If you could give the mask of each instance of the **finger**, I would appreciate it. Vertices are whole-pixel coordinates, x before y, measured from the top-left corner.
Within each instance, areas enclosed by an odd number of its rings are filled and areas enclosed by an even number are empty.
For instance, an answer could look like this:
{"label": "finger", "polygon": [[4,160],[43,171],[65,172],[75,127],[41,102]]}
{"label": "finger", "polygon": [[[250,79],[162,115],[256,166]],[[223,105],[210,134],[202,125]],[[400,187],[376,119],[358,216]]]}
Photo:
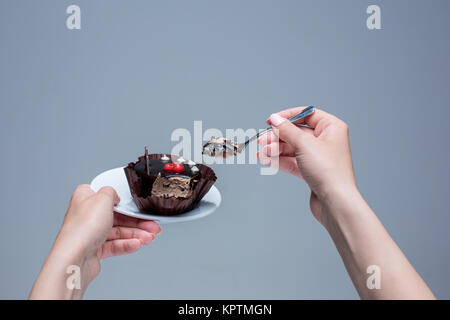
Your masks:
{"label": "finger", "polygon": [[270,157],[269,157],[263,153],[259,152],[257,152],[257,158],[260,163],[267,166],[270,166],[271,162],[271,161]]}
{"label": "finger", "polygon": [[257,155],[258,160],[263,164],[274,168],[277,168],[282,171],[293,175],[301,179],[303,179],[303,178],[299,169],[297,163],[296,159],[293,157],[268,157],[266,156],[262,153],[258,152]]}
{"label": "finger", "polygon": [[111,229],[108,235],[107,240],[130,239],[135,239],[142,240],[143,244],[147,245],[148,244],[152,241],[154,240],[155,236],[154,234],[141,229],[135,228],[117,226],[112,228]]}
{"label": "finger", "polygon": [[144,220],[131,217],[127,216],[117,213],[115,213],[114,216],[114,226],[119,226],[135,228],[141,229],[150,233],[156,234],[160,234],[162,230],[160,226],[154,221],[150,220]]}
{"label": "finger", "polygon": [[81,202],[96,193],[91,189],[91,187],[90,186],[86,184],[83,184],[76,187],[70,201],[73,203],[77,203]]}
{"label": "finger", "polygon": [[264,146],[273,142],[278,142],[279,140],[278,136],[277,136],[272,132],[274,131],[270,131],[263,134],[263,135],[259,137],[257,142],[258,142],[259,145]]}
{"label": "finger", "polygon": [[[315,128],[319,122],[323,119],[335,119],[336,117],[322,110],[315,108],[313,113],[305,118],[302,119],[295,123],[303,123],[308,125],[312,128]],[[288,119],[298,114],[308,107],[304,106],[300,106],[302,107],[296,107],[284,110],[277,113],[279,115],[284,118]],[[271,125],[270,117],[267,122]]]}
{"label": "finger", "polygon": [[[264,146],[270,144],[274,142],[284,142],[283,140],[274,133],[274,131],[269,131],[261,136],[257,141],[260,146]],[[309,128],[305,127],[302,127],[301,130],[305,133],[310,134],[308,135],[314,136],[314,129]]]}
{"label": "finger", "polygon": [[120,201],[120,199],[117,193],[113,188],[109,186],[104,186],[106,187],[102,187],[97,193],[98,195],[102,195],[104,197],[108,199],[115,205],[117,205]]}
{"label": "finger", "polygon": [[102,259],[107,258],[113,256],[117,256],[121,255],[128,254],[135,252],[142,246],[141,240],[135,239],[121,239],[117,240],[107,241],[102,245],[100,258]]}
{"label": "finger", "polygon": [[279,136],[280,139],[290,144],[295,151],[300,151],[303,142],[309,134],[306,134],[303,128],[298,127],[284,118],[277,114],[272,114],[270,117],[271,124],[273,128],[273,133]]}
{"label": "finger", "polygon": [[283,157],[279,157],[279,169],[284,172],[291,174],[301,179],[303,179],[303,177],[299,169],[296,159],[293,157],[287,157],[281,156]]}
{"label": "finger", "polygon": [[295,156],[295,152],[293,148],[287,143],[279,141],[281,142],[278,143],[274,142],[268,145],[264,146],[263,151],[264,154],[269,157],[282,156],[287,156],[291,157]]}

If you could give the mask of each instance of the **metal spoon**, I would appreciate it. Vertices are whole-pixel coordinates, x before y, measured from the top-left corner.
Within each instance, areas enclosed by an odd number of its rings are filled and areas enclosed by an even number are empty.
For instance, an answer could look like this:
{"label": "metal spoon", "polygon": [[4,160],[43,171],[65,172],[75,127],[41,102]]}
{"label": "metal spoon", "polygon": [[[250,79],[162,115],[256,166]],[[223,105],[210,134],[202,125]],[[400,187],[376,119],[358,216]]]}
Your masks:
{"label": "metal spoon", "polygon": [[[255,135],[244,142],[238,144],[230,140],[223,137],[218,138],[214,138],[206,143],[203,147],[203,151],[202,153],[212,157],[216,156],[217,157],[223,156],[224,158],[232,155],[234,156],[243,151],[247,147],[249,143],[257,139],[262,135],[272,130],[272,127],[268,127]],[[298,121],[312,114],[315,110],[314,106],[309,106],[300,113],[288,119],[292,123]],[[308,125],[300,124],[297,126],[306,126]]]}

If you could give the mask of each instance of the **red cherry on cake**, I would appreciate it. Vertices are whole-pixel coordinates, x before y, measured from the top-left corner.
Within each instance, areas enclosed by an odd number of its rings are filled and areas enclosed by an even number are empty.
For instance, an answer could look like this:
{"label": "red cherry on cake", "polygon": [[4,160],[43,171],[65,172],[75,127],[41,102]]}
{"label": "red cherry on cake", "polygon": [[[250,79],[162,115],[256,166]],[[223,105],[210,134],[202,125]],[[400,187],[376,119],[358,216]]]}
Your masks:
{"label": "red cherry on cake", "polygon": [[165,164],[163,168],[165,170],[163,171],[171,172],[169,171],[174,171],[174,164],[172,163],[169,163]]}
{"label": "red cherry on cake", "polygon": [[180,163],[175,163],[174,165],[173,163],[173,168],[172,170],[177,173],[182,173],[184,170],[184,166]]}

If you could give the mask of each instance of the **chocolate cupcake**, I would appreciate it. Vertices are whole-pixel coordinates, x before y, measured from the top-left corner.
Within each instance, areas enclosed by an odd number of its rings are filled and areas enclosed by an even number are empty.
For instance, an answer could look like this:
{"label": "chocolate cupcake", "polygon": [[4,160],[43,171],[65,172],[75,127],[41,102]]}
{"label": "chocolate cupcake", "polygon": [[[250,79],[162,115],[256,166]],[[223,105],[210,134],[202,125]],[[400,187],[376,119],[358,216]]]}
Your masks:
{"label": "chocolate cupcake", "polygon": [[146,147],[146,155],[139,157],[137,162],[130,163],[124,169],[133,198],[137,206],[141,212],[157,215],[162,215],[166,216],[175,215],[191,210],[196,206],[209,190],[217,178],[213,170],[207,166],[190,161],[174,155],[154,154],[149,154]]}

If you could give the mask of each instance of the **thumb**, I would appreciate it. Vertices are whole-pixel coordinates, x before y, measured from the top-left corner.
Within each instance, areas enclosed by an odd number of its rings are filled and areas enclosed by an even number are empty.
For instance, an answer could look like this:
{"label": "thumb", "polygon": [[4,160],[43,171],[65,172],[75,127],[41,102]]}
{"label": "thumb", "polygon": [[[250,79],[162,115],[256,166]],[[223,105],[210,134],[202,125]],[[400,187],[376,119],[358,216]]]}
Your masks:
{"label": "thumb", "polygon": [[294,124],[289,121],[276,113],[271,115],[269,119],[271,124],[274,129],[274,133],[279,136],[279,138],[289,144],[293,147],[295,151],[299,151],[302,140],[304,138],[305,132]]}
{"label": "thumb", "polygon": [[106,187],[102,187],[97,193],[98,194],[103,194],[108,199],[113,202],[113,205],[117,205],[120,201],[120,199],[117,193],[113,188],[109,186],[104,186]]}

